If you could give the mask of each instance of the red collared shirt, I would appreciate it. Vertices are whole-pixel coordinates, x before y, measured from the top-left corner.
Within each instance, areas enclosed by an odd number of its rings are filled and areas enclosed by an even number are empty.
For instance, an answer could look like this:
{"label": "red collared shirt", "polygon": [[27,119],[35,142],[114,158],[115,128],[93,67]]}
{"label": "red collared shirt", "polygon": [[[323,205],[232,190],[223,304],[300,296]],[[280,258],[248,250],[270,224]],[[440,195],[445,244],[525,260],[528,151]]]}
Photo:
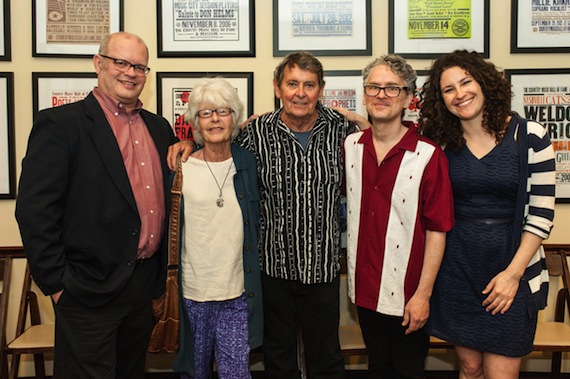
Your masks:
{"label": "red collared shirt", "polygon": [[371,129],[349,136],[345,143],[346,181],[348,219],[347,226],[347,258],[349,277],[349,296],[358,305],[387,315],[402,316],[405,304],[416,291],[422,271],[425,248],[425,238],[426,230],[446,232],[452,228],[454,220],[452,191],[448,171],[448,162],[442,150],[424,137],[418,135],[416,128],[411,127],[397,145],[387,155],[378,166],[372,139]]}
{"label": "red collared shirt", "polygon": [[157,149],[146,125],[140,114],[142,103],[138,101],[135,111],[128,115],[122,104],[95,87],[93,93],[101,106],[116,138],[120,149],[136,203],[141,223],[141,230],[137,253],[137,259],[150,258],[158,249],[164,229],[165,209],[163,176],[160,159]]}

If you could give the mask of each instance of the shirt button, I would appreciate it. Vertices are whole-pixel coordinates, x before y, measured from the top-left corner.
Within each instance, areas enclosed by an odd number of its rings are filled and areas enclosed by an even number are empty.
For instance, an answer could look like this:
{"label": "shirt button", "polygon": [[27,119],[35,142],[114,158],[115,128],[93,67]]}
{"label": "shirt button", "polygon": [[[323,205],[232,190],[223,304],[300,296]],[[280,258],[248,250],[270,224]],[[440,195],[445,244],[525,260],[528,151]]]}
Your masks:
{"label": "shirt button", "polygon": [[148,190],[151,188],[149,187],[151,186],[147,185],[144,187]]}
{"label": "shirt button", "polygon": [[141,162],[141,166],[145,166],[145,163],[143,162]]}

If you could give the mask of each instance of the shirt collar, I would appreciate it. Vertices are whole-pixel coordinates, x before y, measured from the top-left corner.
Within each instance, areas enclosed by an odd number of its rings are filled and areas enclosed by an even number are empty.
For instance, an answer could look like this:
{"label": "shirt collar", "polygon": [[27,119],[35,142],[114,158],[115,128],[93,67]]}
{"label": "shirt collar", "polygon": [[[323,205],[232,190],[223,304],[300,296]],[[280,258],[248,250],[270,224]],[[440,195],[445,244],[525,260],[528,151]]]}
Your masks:
{"label": "shirt collar", "polygon": [[[408,129],[400,141],[394,146],[400,149],[414,151],[416,150],[418,139],[418,130],[415,126],[411,126],[405,125]],[[367,145],[368,144],[372,145],[372,127],[364,131],[358,142],[359,143]]]}
{"label": "shirt collar", "polygon": [[[116,114],[123,112],[126,112],[121,102],[118,101],[104,92],[98,87],[94,87],[93,93],[101,105],[106,107],[110,111]],[[134,111],[135,114],[141,111],[143,105],[139,98],[137,101]]]}

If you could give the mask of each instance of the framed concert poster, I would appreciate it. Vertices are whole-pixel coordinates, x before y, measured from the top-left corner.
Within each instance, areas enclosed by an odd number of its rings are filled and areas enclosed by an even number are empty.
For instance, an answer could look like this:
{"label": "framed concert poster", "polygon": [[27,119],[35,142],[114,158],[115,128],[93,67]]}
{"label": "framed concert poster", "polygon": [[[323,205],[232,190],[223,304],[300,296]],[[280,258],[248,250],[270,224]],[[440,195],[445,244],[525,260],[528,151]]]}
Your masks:
{"label": "framed concert poster", "polygon": [[241,101],[244,103],[244,119],[237,121],[242,122],[253,114],[253,72],[158,72],[157,75],[157,113],[161,115],[168,120],[173,127],[176,135],[181,140],[187,140],[192,139],[192,127],[189,123],[185,121],[184,115],[187,109],[189,96],[195,84],[205,77],[222,77],[231,83],[235,88]]}
{"label": "framed concert poster", "polygon": [[54,107],[78,101],[84,99],[93,89],[97,84],[97,77],[95,73],[80,72],[72,73],[46,72],[32,72],[34,120],[39,111],[46,108]]}
{"label": "framed concert poster", "polygon": [[511,82],[514,95],[512,101],[512,109],[527,119],[534,120],[542,124],[547,130],[555,152],[556,172],[556,202],[563,203],[570,203],[570,69],[514,69],[505,71],[507,77]]}
{"label": "framed concert poster", "polygon": [[216,0],[157,0],[158,4],[157,24],[158,28],[158,57],[255,57],[255,0],[220,1]]}
{"label": "framed concert poster", "polygon": [[511,0],[511,53],[566,53],[570,52],[570,7],[567,2],[555,1],[533,1]]}
{"label": "framed concert poster", "polygon": [[428,72],[425,70],[417,70],[416,89],[413,99],[411,103],[405,111],[405,113],[402,119],[405,122],[416,127],[418,126],[420,113],[423,103],[424,97],[424,93],[423,89],[425,81],[426,81]]}
{"label": "framed concert poster", "polygon": [[489,58],[489,0],[451,0],[447,1],[435,0],[389,0],[389,53],[395,53],[407,58],[417,59],[434,58],[458,49],[464,49],[476,51],[485,58]]}
{"label": "framed concert poster", "polygon": [[0,61],[11,61],[11,37],[10,14],[10,0],[0,0]]}
{"label": "framed concert poster", "polygon": [[273,0],[273,56],[284,56],[292,52],[303,50],[318,56],[340,56],[371,55],[371,46],[372,42],[371,31],[371,0],[345,0],[341,1],[329,0]]}
{"label": "framed concert poster", "polygon": [[103,37],[111,33],[123,30],[123,0],[91,0],[87,1],[69,0],[32,0],[32,56],[37,57],[52,57],[89,58],[98,52],[98,48]]}
{"label": "framed concert poster", "polygon": [[14,112],[14,76],[12,72],[0,72],[0,166],[0,199],[15,199],[16,195],[15,160]]}
{"label": "framed concert poster", "polygon": [[[337,107],[344,108],[367,117],[367,112],[363,102],[363,96],[364,96],[362,75],[360,70],[326,70],[324,73],[325,87],[322,96],[318,99],[324,106],[332,108]],[[276,110],[282,106],[280,98],[274,97],[274,106]]]}

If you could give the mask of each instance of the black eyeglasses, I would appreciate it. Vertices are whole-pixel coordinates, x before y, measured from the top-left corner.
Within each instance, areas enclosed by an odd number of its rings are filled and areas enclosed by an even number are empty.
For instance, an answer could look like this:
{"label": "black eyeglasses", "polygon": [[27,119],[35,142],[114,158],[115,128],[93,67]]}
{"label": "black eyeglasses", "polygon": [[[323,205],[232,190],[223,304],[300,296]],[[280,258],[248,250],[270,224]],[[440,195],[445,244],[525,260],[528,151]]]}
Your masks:
{"label": "black eyeglasses", "polygon": [[408,90],[408,87],[404,86],[385,86],[385,87],[369,84],[364,85],[364,91],[366,95],[373,97],[378,96],[383,89],[386,96],[390,98],[394,98],[399,96],[402,90]]}
{"label": "black eyeglasses", "polygon": [[111,57],[103,54],[99,54],[99,56],[112,60],[116,69],[123,73],[128,71],[133,66],[135,74],[139,76],[143,76],[147,75],[150,71],[150,67],[144,65],[138,64],[133,64],[125,60]]}
{"label": "black eyeglasses", "polygon": [[221,107],[223,108],[213,109],[206,109],[200,110],[196,113],[199,118],[209,118],[213,116],[213,113],[215,113],[220,117],[222,117],[230,115],[233,111],[231,108],[227,107]]}

